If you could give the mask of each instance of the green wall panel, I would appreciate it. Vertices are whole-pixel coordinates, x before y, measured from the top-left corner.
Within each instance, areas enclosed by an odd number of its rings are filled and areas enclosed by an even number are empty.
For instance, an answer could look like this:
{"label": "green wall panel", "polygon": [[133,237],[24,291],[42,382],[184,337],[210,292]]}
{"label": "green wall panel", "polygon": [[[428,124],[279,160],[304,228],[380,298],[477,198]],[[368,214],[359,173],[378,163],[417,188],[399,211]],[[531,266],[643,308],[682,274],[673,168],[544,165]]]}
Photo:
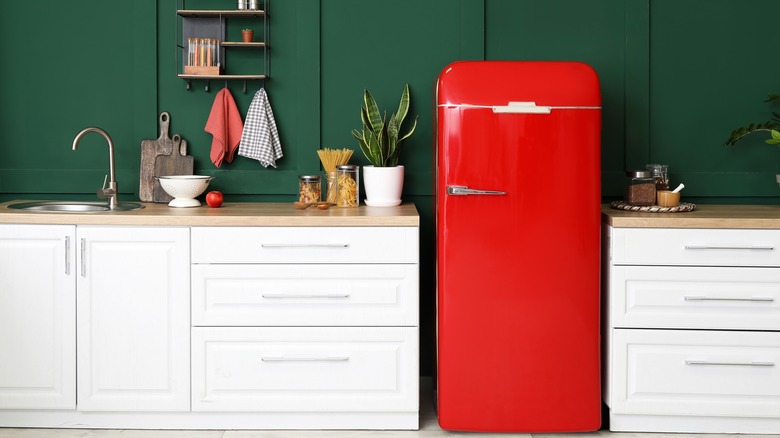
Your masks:
{"label": "green wall panel", "polygon": [[780,93],[780,58],[776,57],[777,27],[748,18],[760,16],[771,17],[780,15],[780,3],[773,0],[692,0],[681,2],[670,0],[654,0],[651,4],[651,32],[650,69],[651,87],[650,160],[669,164],[672,184],[682,181],[686,184],[685,194],[689,196],[779,196],[774,174],[780,172],[780,148],[763,144],[764,136],[758,135],[747,138],[733,147],[723,145],[731,130],[750,122],[762,122],[768,120],[771,111],[780,111],[763,101],[769,93]]}
{"label": "green wall panel", "polygon": [[0,105],[0,146],[3,158],[0,162],[0,192],[35,193],[95,193],[108,169],[108,149],[105,141],[97,134],[86,135],[75,153],[71,148],[72,140],[83,127],[96,126],[106,129],[116,145],[117,178],[121,193],[137,192],[139,157],[137,150],[141,126],[136,123],[146,116],[154,117],[156,96],[156,61],[154,48],[156,20],[155,1],[111,2],[96,0],[81,0],[77,2],[5,2],[0,17],[0,54],[5,59],[0,70],[0,81],[5,89]]}

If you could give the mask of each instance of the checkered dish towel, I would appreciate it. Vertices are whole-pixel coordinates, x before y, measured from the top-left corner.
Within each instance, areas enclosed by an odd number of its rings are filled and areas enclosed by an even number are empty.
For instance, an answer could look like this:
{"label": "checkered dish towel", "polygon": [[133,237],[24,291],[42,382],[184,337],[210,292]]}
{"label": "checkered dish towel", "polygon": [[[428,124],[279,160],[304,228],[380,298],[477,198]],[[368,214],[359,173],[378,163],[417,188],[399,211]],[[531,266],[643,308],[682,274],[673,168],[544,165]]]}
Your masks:
{"label": "checkered dish towel", "polygon": [[261,88],[255,95],[248,110],[237,154],[242,156],[257,160],[265,167],[271,166],[276,168],[276,160],[282,158],[283,154],[273,113],[265,90]]}

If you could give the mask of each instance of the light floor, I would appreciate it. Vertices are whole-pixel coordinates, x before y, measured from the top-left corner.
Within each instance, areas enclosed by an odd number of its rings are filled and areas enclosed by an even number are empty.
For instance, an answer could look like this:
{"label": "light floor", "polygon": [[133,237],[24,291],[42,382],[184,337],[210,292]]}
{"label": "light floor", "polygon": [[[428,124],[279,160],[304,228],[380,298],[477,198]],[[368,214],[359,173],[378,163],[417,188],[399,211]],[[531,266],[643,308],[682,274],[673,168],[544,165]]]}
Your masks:
{"label": "light floor", "polygon": [[[299,438],[311,438],[315,437],[334,438],[382,437],[389,438],[441,437],[464,438],[492,437],[496,438],[513,437],[544,438],[632,438],[682,438],[694,434],[619,433],[612,433],[608,431],[601,431],[590,433],[558,434],[497,434],[453,432],[443,431],[438,425],[434,408],[435,402],[433,395],[427,391],[421,394],[421,407],[420,430],[416,431],[297,431],[221,430],[214,431],[152,430],[97,430],[75,429],[22,429],[0,428],[0,438]],[[694,436],[701,438],[761,438],[780,437],[780,435],[739,435],[717,434],[702,434]]]}

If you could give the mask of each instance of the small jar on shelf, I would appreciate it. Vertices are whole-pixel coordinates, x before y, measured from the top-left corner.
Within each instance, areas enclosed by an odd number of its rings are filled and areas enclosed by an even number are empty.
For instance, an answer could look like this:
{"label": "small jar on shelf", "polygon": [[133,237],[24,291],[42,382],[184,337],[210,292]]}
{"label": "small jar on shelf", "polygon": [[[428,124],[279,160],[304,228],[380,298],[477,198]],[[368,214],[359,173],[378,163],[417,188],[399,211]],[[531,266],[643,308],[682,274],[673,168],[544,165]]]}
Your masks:
{"label": "small jar on shelf", "polygon": [[299,175],[299,202],[308,203],[321,202],[321,178],[317,175]]}
{"label": "small jar on shelf", "polygon": [[656,187],[655,180],[650,171],[628,171],[624,199],[627,204],[635,206],[651,206],[655,204],[656,200]]}
{"label": "small jar on shelf", "polygon": [[336,166],[337,180],[337,196],[336,205],[340,207],[357,207],[359,204],[359,168],[355,165],[341,165]]}

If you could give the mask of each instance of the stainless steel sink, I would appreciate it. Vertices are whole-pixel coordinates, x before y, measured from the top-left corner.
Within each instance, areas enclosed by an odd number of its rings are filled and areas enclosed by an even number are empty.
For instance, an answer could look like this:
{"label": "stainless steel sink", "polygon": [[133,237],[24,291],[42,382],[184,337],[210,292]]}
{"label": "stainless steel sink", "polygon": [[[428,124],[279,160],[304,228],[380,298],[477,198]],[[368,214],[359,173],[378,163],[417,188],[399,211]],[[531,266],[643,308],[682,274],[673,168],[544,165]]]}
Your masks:
{"label": "stainless steel sink", "polygon": [[[23,202],[8,205],[8,208],[30,211],[43,212],[89,213],[92,212],[106,212],[111,211],[106,202],[59,201],[34,201],[30,202]],[[112,211],[123,211],[134,210],[145,208],[139,203],[125,202],[120,202]]]}

